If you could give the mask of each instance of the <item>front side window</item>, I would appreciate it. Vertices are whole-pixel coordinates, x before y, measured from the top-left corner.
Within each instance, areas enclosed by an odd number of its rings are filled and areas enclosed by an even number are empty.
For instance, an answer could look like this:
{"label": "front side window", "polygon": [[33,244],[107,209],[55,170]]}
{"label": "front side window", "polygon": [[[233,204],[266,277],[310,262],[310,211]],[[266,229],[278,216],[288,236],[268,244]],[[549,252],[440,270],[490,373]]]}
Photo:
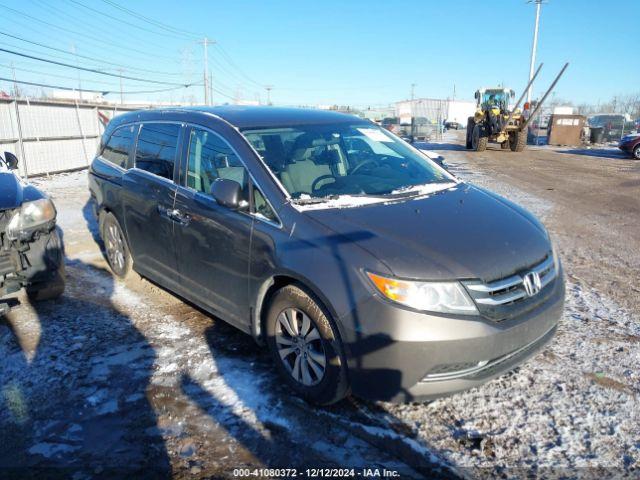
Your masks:
{"label": "front side window", "polygon": [[181,126],[177,124],[153,123],[148,123],[142,125],[138,138],[136,151],[135,162],[136,167],[167,179],[173,180],[173,175],[178,142]]}
{"label": "front side window", "polygon": [[129,125],[118,128],[113,132],[103,150],[101,156],[110,162],[122,168],[127,168],[128,159],[130,150],[133,143],[134,133],[134,125]]}
{"label": "front side window", "polygon": [[189,140],[189,149],[187,169],[187,186],[197,191],[209,194],[213,183],[216,179],[221,178],[232,180],[240,184],[246,193],[248,188],[248,175],[244,166],[228,144],[217,135],[204,129],[192,128]]}
{"label": "front side window", "polygon": [[242,132],[294,200],[305,202],[342,196],[364,196],[383,197],[403,195],[414,188],[428,184],[448,184],[455,182],[454,178],[437,167],[420,153],[404,142],[392,136],[385,130],[371,123],[362,124],[309,125],[272,129],[247,129]]}
{"label": "front side window", "polygon": [[272,208],[260,190],[254,185],[253,190],[254,214],[258,217],[268,220],[272,222],[279,222]]}

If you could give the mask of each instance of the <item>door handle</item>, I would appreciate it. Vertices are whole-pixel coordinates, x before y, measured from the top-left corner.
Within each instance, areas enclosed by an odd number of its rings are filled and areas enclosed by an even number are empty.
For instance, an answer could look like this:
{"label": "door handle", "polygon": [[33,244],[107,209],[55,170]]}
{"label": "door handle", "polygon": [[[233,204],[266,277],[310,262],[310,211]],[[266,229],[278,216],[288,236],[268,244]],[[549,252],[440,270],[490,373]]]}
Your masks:
{"label": "door handle", "polygon": [[188,225],[191,219],[191,217],[187,214],[182,213],[180,210],[176,209],[169,208],[162,205],[158,205],[157,209],[160,215],[161,216],[177,223],[184,226]]}
{"label": "door handle", "polygon": [[191,219],[191,217],[187,214],[181,212],[180,210],[176,209],[170,209],[172,210],[168,210],[168,217],[172,220],[178,223],[183,226],[184,226],[188,225]]}

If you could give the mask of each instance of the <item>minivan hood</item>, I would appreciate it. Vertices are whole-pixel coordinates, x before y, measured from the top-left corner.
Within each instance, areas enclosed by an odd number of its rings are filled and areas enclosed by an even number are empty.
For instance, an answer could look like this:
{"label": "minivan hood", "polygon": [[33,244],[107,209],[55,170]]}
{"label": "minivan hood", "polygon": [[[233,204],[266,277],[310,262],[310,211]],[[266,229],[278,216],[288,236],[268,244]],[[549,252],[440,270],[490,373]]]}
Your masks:
{"label": "minivan hood", "polygon": [[12,172],[0,171],[0,210],[13,209],[21,205],[23,198],[23,189],[22,184],[20,181]]}
{"label": "minivan hood", "polygon": [[480,279],[487,282],[506,277],[542,261],[551,249],[547,233],[539,222],[525,210],[490,192],[464,183],[424,198],[368,205],[355,208],[311,210],[304,213],[344,237],[358,239],[357,244],[378,258],[398,277],[430,280],[451,279]]}

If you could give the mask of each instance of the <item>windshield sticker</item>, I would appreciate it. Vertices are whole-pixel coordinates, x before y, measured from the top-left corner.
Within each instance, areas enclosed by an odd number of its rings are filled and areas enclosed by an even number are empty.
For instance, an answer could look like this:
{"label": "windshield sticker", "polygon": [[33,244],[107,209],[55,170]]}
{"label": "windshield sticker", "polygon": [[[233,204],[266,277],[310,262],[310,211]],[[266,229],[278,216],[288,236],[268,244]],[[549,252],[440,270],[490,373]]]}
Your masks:
{"label": "windshield sticker", "polygon": [[389,137],[382,131],[378,129],[372,128],[357,128],[358,131],[363,134],[370,139],[374,141],[381,142],[393,142],[393,139]]}

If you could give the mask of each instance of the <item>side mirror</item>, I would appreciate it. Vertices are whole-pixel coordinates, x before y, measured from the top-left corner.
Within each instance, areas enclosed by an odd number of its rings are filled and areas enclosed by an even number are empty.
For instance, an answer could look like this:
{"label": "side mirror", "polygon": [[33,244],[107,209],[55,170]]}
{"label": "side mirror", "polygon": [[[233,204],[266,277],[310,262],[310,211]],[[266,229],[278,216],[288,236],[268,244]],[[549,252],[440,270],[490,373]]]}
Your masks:
{"label": "side mirror", "polygon": [[18,158],[13,153],[6,151],[5,152],[5,161],[8,168],[12,170],[16,170],[18,167]]}
{"label": "side mirror", "polygon": [[211,194],[218,204],[233,210],[238,210],[246,208],[248,205],[246,201],[242,199],[242,188],[240,184],[233,180],[221,178],[217,178],[211,185]]}

